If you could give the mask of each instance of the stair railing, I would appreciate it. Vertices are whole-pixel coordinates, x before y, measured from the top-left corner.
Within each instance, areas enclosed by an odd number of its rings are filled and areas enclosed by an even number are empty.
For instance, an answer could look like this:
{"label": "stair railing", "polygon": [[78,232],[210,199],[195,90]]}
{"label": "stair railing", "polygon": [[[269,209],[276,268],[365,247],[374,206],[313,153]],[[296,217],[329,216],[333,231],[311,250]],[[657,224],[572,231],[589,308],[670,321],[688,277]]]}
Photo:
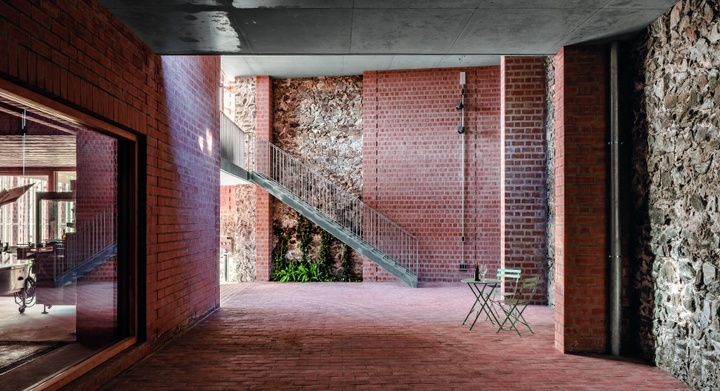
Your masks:
{"label": "stair railing", "polygon": [[117,204],[113,204],[76,227],[76,231],[66,235],[65,246],[65,254],[64,258],[56,259],[54,267],[54,278],[56,279],[71,270],[74,269],[99,252],[107,248],[117,241]]}
{"label": "stair railing", "polygon": [[370,207],[355,196],[336,185],[281,149],[264,139],[256,138],[254,134],[242,131],[230,118],[223,114],[221,121],[221,157],[248,171],[260,174],[272,180],[362,241],[370,245],[414,274],[418,274],[418,240],[413,235]]}
{"label": "stair railing", "polygon": [[254,133],[245,132],[226,115],[224,113],[221,115],[220,132],[220,139],[221,157],[231,162],[237,166],[245,169],[249,171],[254,167]]}

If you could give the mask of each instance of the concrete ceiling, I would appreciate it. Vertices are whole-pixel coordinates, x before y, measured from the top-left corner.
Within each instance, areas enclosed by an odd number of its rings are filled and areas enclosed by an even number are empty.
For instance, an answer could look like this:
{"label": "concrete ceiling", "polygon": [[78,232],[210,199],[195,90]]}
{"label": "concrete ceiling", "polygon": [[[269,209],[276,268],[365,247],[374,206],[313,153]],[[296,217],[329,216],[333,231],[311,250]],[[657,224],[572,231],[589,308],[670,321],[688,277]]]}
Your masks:
{"label": "concrete ceiling", "polygon": [[676,0],[170,0],[159,1],[139,0],[99,0],[105,6],[158,54],[178,55],[215,54],[223,55],[222,66],[227,76],[270,75],[276,77],[291,77],[358,74],[368,70],[424,68],[485,65],[499,63],[499,55],[554,55],[562,46],[622,38],[639,31],[675,4]]}

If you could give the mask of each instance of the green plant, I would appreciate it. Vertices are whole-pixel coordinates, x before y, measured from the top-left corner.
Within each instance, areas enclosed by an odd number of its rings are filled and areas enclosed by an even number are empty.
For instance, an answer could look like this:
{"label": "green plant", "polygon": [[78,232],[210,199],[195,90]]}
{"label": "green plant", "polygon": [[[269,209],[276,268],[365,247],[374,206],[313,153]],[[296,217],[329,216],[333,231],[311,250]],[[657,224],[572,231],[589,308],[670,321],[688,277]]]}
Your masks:
{"label": "green plant", "polygon": [[273,278],[274,280],[282,282],[311,282],[328,281],[322,270],[322,268],[320,264],[316,262],[309,262],[300,260],[298,261],[291,261],[287,263],[286,267],[275,271]]}
{"label": "green plant", "polygon": [[341,258],[342,272],[341,277],[342,281],[358,281],[354,271],[354,264],[352,259],[352,255],[350,247],[346,244],[343,244],[343,252]]}
{"label": "green plant", "polygon": [[279,224],[273,224],[273,232],[277,241],[272,251],[273,269],[275,272],[273,275],[273,280],[278,280],[275,276],[278,272],[287,268],[288,263],[285,257],[289,248],[289,244],[288,244],[290,235],[288,231],[284,230]]}
{"label": "green plant", "polygon": [[298,218],[297,233],[296,231],[298,242],[298,247],[301,253],[301,257],[303,260],[307,260],[309,251],[313,238],[313,225],[311,221],[304,217],[301,214]]}
{"label": "green plant", "polygon": [[334,278],[333,271],[334,259],[333,259],[330,251],[331,245],[334,239],[330,234],[323,230],[320,234],[320,245],[317,256],[316,261],[321,267],[322,272],[328,277],[333,276]]}
{"label": "green plant", "polygon": [[[300,260],[290,260],[286,258],[289,248],[289,242],[293,232],[282,227],[278,224],[273,225],[273,230],[276,240],[272,253],[274,270],[271,280],[283,282],[337,281],[341,279],[333,273],[334,260],[331,253],[331,246],[335,238],[325,231],[320,231],[320,244],[315,260],[309,256],[314,234],[318,229],[310,220],[300,215],[298,219],[298,223],[294,233],[298,241],[298,248],[302,254]],[[355,280],[350,257],[349,248],[345,245],[346,249],[342,256],[347,258],[350,263],[350,277],[345,276],[341,280],[350,281]]]}
{"label": "green plant", "polygon": [[322,269],[322,265],[316,262],[310,262],[308,264],[306,278],[307,276],[307,281],[312,281],[316,282],[323,281],[327,281],[326,276]]}
{"label": "green plant", "polygon": [[274,272],[271,280],[283,282],[287,282],[291,280],[292,276],[291,270],[291,266],[289,263],[285,268],[279,269],[278,267]]}

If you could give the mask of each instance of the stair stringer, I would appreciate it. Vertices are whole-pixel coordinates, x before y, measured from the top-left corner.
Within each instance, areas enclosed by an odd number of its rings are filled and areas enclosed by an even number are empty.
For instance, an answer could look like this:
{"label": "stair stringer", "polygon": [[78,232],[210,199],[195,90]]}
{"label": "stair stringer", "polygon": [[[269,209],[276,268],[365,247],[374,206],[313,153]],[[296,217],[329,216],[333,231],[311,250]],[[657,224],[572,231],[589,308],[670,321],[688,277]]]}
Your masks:
{"label": "stair stringer", "polygon": [[371,260],[390,273],[411,287],[417,287],[418,280],[417,276],[404,267],[349,231],[294,195],[276,182],[260,174],[246,171],[235,166],[236,176],[244,175],[249,181],[258,185],[279,200],[295,210],[359,253]]}

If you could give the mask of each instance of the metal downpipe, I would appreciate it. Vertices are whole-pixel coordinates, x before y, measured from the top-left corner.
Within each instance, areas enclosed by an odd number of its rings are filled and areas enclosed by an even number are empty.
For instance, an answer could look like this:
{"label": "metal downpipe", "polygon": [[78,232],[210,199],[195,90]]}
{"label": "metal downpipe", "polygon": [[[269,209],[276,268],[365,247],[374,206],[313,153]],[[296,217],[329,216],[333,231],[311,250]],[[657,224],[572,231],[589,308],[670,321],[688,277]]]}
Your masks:
{"label": "metal downpipe", "polygon": [[[462,204],[461,207],[461,222],[462,226],[461,239],[461,245],[462,249],[461,253],[462,259],[462,264],[466,264],[465,248],[466,240],[466,228],[465,224],[466,208],[466,193],[465,195],[466,169],[465,167],[466,163],[466,143],[465,134],[464,130],[461,135],[462,139],[462,152],[461,185]],[[464,107],[462,110],[462,123],[461,127],[464,129]],[[464,92],[463,94],[463,104],[464,102]]]}
{"label": "metal downpipe", "polygon": [[462,141],[461,146],[462,150],[461,153],[462,157],[461,162],[461,241],[461,264],[466,264],[465,248],[466,240],[466,226],[465,228],[466,202],[465,186],[466,176],[466,150],[465,127],[465,107],[464,103],[465,99],[465,72],[460,72],[461,96],[460,104],[456,107],[460,110],[460,125],[458,128],[458,132],[460,133]]}
{"label": "metal downpipe", "polygon": [[610,47],[610,132],[609,136],[610,154],[610,253],[609,257],[610,267],[610,348],[612,356],[621,356],[621,308],[622,269],[621,260],[622,255],[621,242],[620,211],[620,174],[619,123],[619,43],[615,40]]}

